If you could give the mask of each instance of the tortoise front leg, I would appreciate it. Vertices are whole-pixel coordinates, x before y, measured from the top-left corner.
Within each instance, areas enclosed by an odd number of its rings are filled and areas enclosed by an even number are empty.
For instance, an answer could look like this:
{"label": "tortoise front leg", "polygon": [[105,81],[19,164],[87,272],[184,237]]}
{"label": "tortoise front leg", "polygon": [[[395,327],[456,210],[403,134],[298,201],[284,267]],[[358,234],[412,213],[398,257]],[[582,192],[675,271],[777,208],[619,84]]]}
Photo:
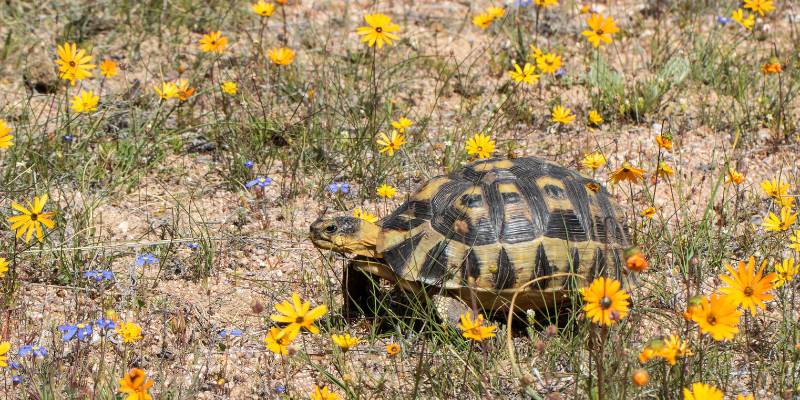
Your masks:
{"label": "tortoise front leg", "polygon": [[380,288],[377,281],[377,277],[371,275],[358,267],[363,261],[358,257],[349,261],[347,265],[343,270],[342,288],[343,294],[343,305],[342,314],[347,319],[353,319],[362,315],[369,318],[373,318],[377,316],[377,312],[380,292]]}

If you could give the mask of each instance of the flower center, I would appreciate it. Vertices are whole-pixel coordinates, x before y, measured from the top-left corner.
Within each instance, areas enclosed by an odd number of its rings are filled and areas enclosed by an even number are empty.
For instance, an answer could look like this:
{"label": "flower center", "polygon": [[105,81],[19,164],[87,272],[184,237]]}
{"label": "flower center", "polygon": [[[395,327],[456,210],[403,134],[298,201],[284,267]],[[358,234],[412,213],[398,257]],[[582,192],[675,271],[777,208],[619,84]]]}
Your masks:
{"label": "flower center", "polygon": [[75,61],[70,61],[69,63],[70,67],[75,67],[76,65]]}
{"label": "flower center", "polygon": [[216,40],[213,40],[209,43],[213,46],[216,46],[217,44]]}
{"label": "flower center", "polygon": [[748,287],[745,288],[743,292],[744,292],[744,295],[749,297],[752,296],[754,291],[753,288],[748,286]]}
{"label": "flower center", "polygon": [[381,27],[376,27],[375,30],[377,33],[381,33],[383,32],[383,28]]}
{"label": "flower center", "polygon": [[601,297],[599,304],[602,309],[609,309],[612,305],[612,300],[610,297],[606,296],[605,295],[602,299]]}
{"label": "flower center", "polygon": [[596,31],[597,35],[602,36],[604,33],[603,29],[601,28]]}
{"label": "flower center", "polygon": [[298,324],[300,324],[304,323],[304,318],[303,316],[299,316],[297,317],[295,322]]}
{"label": "flower center", "polygon": [[38,214],[36,213],[31,213],[30,216],[31,221],[37,221],[38,217]]}
{"label": "flower center", "polygon": [[83,324],[77,324],[77,328],[81,329],[85,328],[85,325]]}
{"label": "flower center", "polygon": [[709,315],[707,318],[707,322],[711,325],[713,326],[716,325],[716,317],[713,315]]}

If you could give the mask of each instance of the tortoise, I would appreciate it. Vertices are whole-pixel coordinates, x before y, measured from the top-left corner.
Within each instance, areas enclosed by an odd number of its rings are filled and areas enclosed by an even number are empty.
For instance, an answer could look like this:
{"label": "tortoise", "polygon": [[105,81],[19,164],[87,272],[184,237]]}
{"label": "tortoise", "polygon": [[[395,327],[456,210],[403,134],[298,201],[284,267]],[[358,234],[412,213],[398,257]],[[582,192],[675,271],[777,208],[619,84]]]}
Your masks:
{"label": "tortoise", "polygon": [[611,276],[619,280],[623,278],[624,251],[630,246],[629,234],[620,220],[621,212],[606,189],[596,181],[577,172],[535,157],[511,159],[485,159],[468,164],[462,170],[432,178],[390,215],[376,224],[351,216],[341,216],[319,219],[310,226],[310,239],[316,247],[356,256],[345,271],[345,307],[351,298],[363,304],[366,288],[363,280],[353,278],[356,273],[379,277],[397,283],[407,291],[433,290],[486,310],[508,310],[514,293],[519,292],[513,304],[523,310],[539,309],[561,303],[573,291],[598,276]]}

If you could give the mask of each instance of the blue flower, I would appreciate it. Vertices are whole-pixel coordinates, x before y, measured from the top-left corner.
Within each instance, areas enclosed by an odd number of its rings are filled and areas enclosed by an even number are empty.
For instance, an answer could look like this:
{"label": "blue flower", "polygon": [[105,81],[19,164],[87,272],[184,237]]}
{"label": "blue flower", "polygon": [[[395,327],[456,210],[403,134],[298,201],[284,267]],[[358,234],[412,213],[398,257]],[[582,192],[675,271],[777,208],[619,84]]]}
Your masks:
{"label": "blue flower", "polygon": [[247,160],[243,162],[243,166],[248,169],[250,169],[254,166],[254,162],[249,160]]}
{"label": "blue flower", "polygon": [[23,382],[24,378],[22,376],[14,375],[16,376],[12,376],[12,383],[15,384],[19,384]]}
{"label": "blue flower", "polygon": [[136,256],[135,263],[138,266],[145,266],[154,264],[159,262],[159,260],[156,256],[151,253],[144,253],[146,254],[141,254]]}
{"label": "blue flower", "polygon": [[286,390],[285,386],[281,384],[277,384],[274,389],[275,392],[281,394],[285,393],[286,391]]}
{"label": "blue flower", "polygon": [[717,16],[716,19],[717,23],[723,26],[725,26],[729,23],[730,23],[732,19],[728,17],[721,16]]}
{"label": "blue flower", "polygon": [[72,135],[64,135],[63,138],[64,141],[68,143],[70,143],[74,141],[74,136]]}
{"label": "blue flower", "polygon": [[21,365],[17,362],[15,361],[12,361],[8,362],[8,368],[14,370],[20,369]]}
{"label": "blue flower", "polygon": [[101,317],[95,322],[95,326],[100,329],[103,330],[111,330],[116,329],[117,325],[114,321],[110,319],[106,319]]}
{"label": "blue flower", "polygon": [[272,179],[268,177],[259,176],[254,179],[250,181],[247,182],[245,186],[248,188],[253,188],[251,187],[257,186],[263,188],[268,186],[272,184]]}
{"label": "blue flower", "polygon": [[554,76],[557,78],[561,78],[566,75],[566,72],[564,68],[560,68],[555,72]]}
{"label": "blue flower", "polygon": [[192,242],[193,243],[187,243],[186,245],[189,249],[194,250],[198,249],[200,246],[200,244]]}
{"label": "blue flower", "polygon": [[94,281],[98,282],[106,280],[114,280],[115,277],[112,271],[108,270],[92,270],[84,272],[83,276]]}
{"label": "blue flower", "polygon": [[69,341],[77,337],[78,340],[83,340],[87,338],[91,337],[92,331],[92,326],[88,324],[79,323],[74,325],[62,325],[57,328],[65,333],[61,336],[64,341]]}
{"label": "blue flower", "polygon": [[335,193],[339,192],[345,194],[349,193],[351,188],[351,187],[348,183],[342,182],[332,182],[325,190],[331,193]]}
{"label": "blue flower", "polygon": [[18,354],[20,357],[24,357],[28,355],[28,354],[32,354],[33,356],[42,358],[46,356],[47,352],[45,348],[41,346],[28,345],[24,345],[19,348]]}
{"label": "blue flower", "polygon": [[233,329],[227,330],[223,329],[223,330],[219,332],[220,337],[224,338],[229,337],[241,337],[243,332],[239,329]]}
{"label": "blue flower", "polygon": [[515,7],[519,8],[520,7],[526,7],[531,4],[532,0],[515,0],[512,6]]}

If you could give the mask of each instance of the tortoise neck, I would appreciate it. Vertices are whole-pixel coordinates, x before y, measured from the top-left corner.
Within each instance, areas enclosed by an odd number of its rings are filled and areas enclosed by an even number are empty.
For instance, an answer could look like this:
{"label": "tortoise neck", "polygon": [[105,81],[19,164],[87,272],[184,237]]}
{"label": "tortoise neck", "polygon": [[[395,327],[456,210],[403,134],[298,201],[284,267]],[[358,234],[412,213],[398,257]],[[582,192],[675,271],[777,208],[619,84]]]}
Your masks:
{"label": "tortoise neck", "polygon": [[361,256],[376,259],[382,258],[380,254],[377,253],[376,247],[378,238],[380,231],[380,227],[373,223],[360,219],[359,222],[356,240],[348,246],[350,251],[358,256]]}

